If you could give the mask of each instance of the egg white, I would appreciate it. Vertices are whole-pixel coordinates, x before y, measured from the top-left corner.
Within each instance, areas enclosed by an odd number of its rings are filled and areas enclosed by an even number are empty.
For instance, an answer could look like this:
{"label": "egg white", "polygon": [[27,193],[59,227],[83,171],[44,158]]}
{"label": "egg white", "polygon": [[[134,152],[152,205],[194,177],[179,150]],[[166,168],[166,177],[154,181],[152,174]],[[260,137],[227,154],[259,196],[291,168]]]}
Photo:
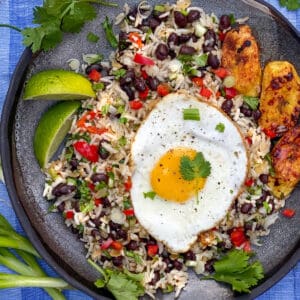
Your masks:
{"label": "egg white", "polygon": [[[206,102],[202,102],[185,93],[174,93],[166,96],[155,106],[139,129],[133,142],[131,152],[134,169],[132,181],[131,197],[136,217],[140,223],[153,237],[162,242],[173,252],[177,253],[186,252],[196,240],[199,233],[211,229],[224,218],[233,201],[239,194],[248,170],[248,160],[246,148],[240,132],[231,120],[219,110]],[[198,201],[196,196],[181,204],[165,200],[157,196],[152,200],[144,197],[143,192],[152,191],[150,176],[152,169],[161,156],[169,150],[178,147],[187,147],[203,153],[205,159],[211,163],[211,173],[207,178],[205,186],[198,194]],[[200,121],[183,120],[183,110],[187,108],[198,108],[200,113]],[[218,123],[223,123],[225,127],[225,132],[219,132],[215,128]]]}

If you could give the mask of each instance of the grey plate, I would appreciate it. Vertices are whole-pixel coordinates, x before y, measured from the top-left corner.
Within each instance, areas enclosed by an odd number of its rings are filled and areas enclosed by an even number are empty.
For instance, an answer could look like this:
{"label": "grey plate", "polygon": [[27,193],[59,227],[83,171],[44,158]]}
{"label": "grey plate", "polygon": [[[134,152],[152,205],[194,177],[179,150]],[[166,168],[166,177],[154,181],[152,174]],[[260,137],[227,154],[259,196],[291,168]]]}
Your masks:
{"label": "grey plate", "polygon": [[[86,262],[84,245],[66,227],[60,214],[47,212],[49,204],[42,196],[44,178],[34,157],[32,142],[35,128],[41,115],[54,102],[32,101],[22,102],[22,89],[24,80],[34,73],[45,69],[60,68],[68,69],[67,60],[71,58],[82,59],[82,53],[102,53],[107,55],[111,50],[102,34],[101,23],[106,15],[112,17],[118,13],[120,9],[99,7],[99,18],[95,21],[88,24],[80,35],[68,35],[62,44],[53,51],[41,54],[33,59],[28,48],[24,53],[14,74],[2,113],[1,132],[1,153],[3,160],[4,174],[10,196],[15,210],[27,234],[37,249],[50,265],[71,284],[99,300],[110,295],[104,291],[97,291],[92,283],[98,275]],[[188,285],[180,295],[180,299],[231,299],[235,297],[249,299],[258,295],[267,289],[286,273],[299,260],[300,254],[299,244],[300,240],[300,210],[293,219],[287,219],[280,216],[268,237],[262,239],[263,246],[254,249],[257,254],[257,258],[263,263],[266,273],[266,279],[248,295],[234,295],[227,286],[211,281],[200,281],[192,271]],[[249,0],[242,1],[230,0],[226,1],[219,0],[215,1],[193,1],[194,5],[202,6],[207,13],[214,12],[218,15],[234,13],[237,18],[246,16],[250,17],[249,23],[260,44],[262,63],[272,60],[288,60],[292,62],[300,73],[300,41],[299,32],[295,31],[284,17],[269,7],[267,3]],[[100,42],[96,45],[86,42],[86,34],[90,31],[95,32],[101,36]],[[296,189],[288,201],[288,206],[297,210],[297,204],[300,191]],[[159,299],[172,299],[174,295],[158,295]],[[127,1],[130,5],[136,1]],[[159,1],[149,1],[154,3]]]}

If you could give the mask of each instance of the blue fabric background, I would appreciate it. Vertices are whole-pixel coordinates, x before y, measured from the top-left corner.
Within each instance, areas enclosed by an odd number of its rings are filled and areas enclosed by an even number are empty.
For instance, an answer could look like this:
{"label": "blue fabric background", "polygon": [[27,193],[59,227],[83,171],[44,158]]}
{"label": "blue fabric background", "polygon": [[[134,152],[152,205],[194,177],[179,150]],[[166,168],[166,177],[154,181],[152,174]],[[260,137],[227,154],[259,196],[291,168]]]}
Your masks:
{"label": "blue fabric background", "polygon": [[[11,76],[23,50],[21,35],[15,31],[0,27],[0,112],[2,107]],[[34,6],[41,5],[42,0],[0,0],[0,23],[6,23],[22,28],[32,25],[32,10]],[[256,299],[263,300],[300,300],[300,262],[296,267],[288,273],[285,277],[269,290]],[[18,289],[9,289],[0,291],[0,299],[11,300],[21,300],[25,299],[44,300],[51,298],[41,289],[35,288],[20,288]],[[0,211],[20,233],[24,233],[13,211],[5,186],[0,182]],[[271,4],[282,12],[299,31],[300,29],[300,9],[296,12],[290,12],[279,6],[278,0],[267,0]],[[87,300],[92,298],[78,291],[68,291],[64,293],[68,299]],[[49,275],[53,276],[57,276],[53,270],[44,261],[39,262]],[[0,272],[7,271],[4,267],[0,267]]]}

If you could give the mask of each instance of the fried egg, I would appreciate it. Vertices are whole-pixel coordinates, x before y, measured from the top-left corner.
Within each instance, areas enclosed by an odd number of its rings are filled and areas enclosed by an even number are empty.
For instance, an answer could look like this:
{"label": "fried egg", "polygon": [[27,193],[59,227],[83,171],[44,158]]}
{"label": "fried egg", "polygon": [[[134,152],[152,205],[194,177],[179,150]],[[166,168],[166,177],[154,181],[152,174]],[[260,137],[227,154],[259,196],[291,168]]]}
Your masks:
{"label": "fried egg", "polygon": [[[152,110],[138,130],[132,144],[131,153],[133,167],[131,197],[136,217],[142,226],[155,238],[165,244],[170,251],[176,253],[186,252],[197,239],[199,234],[216,226],[225,216],[235,198],[239,195],[248,170],[248,159],[244,140],[239,130],[231,120],[220,110],[206,102],[201,101],[185,93],[172,93],[163,98]],[[193,160],[199,152],[210,165],[210,174],[205,178],[184,178],[180,165],[183,157]],[[184,110],[191,108],[199,110],[200,120],[184,120],[183,115]],[[224,131],[217,129],[221,124]]]}

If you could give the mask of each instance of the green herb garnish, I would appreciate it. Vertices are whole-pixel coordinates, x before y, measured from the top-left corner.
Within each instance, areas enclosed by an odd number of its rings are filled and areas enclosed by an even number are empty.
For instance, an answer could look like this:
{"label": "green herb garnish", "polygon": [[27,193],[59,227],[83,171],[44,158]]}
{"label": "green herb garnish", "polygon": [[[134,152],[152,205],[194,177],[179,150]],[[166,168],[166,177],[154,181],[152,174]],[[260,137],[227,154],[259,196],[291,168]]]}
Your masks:
{"label": "green herb garnish", "polygon": [[103,90],[105,86],[106,85],[102,82],[98,82],[100,83],[94,83],[92,87],[94,91]]}
{"label": "green herb garnish", "polygon": [[113,23],[110,23],[109,19],[106,15],[105,21],[102,24],[102,26],[105,32],[106,38],[110,44],[113,48],[117,48],[118,46],[118,42],[116,37],[113,31],[112,24]]}
{"label": "green herb garnish", "polygon": [[202,153],[198,151],[194,159],[191,159],[187,156],[182,156],[180,162],[180,172],[184,180],[188,180],[189,181],[193,180],[197,178],[205,178],[209,176],[211,171],[211,167],[210,162],[206,161]]}
{"label": "green herb garnish", "polygon": [[222,133],[225,131],[225,125],[222,123],[218,123],[215,128],[215,130],[216,130]]}
{"label": "green herb garnish", "polygon": [[263,202],[263,206],[265,209],[267,214],[269,214],[270,213],[272,209],[268,202],[266,201]]}
{"label": "green herb garnish", "polygon": [[154,10],[162,13],[166,11],[166,9],[164,5],[155,5],[154,8]]}
{"label": "green herb garnish", "polygon": [[199,109],[195,108],[190,108],[188,109],[183,109],[183,119],[186,120],[191,120],[200,121],[200,116]]}
{"label": "green herb garnish", "polygon": [[127,256],[134,259],[134,261],[138,264],[142,264],[143,262],[143,261],[140,255],[136,253],[133,251],[126,251],[125,249],[126,253],[125,251],[126,256]]}
{"label": "green herb garnish", "polygon": [[258,281],[264,277],[264,273],[263,268],[260,262],[256,261],[253,263],[249,263],[250,254],[241,250],[234,249],[229,252],[223,257],[218,261],[214,263],[215,274],[204,277],[203,279],[213,279],[217,281],[226,283],[231,284],[233,290],[239,292],[244,292],[249,293],[251,287],[257,285]]}
{"label": "green herb garnish", "polygon": [[271,156],[271,154],[269,153],[265,155],[264,159],[267,160],[267,161],[269,165],[269,171],[270,175],[274,177],[275,176],[275,172],[272,161]]}
{"label": "green herb garnish", "polygon": [[118,141],[120,146],[123,147],[127,144],[127,140],[125,136],[122,136]]}
{"label": "green herb garnish", "polygon": [[230,25],[234,25],[236,22],[235,16],[232,14],[229,15],[230,21]]}
{"label": "green herb garnish", "polygon": [[95,34],[91,32],[89,32],[87,36],[87,40],[90,42],[95,43],[97,43],[99,39],[99,38],[100,37]]}
{"label": "green herb garnish", "polygon": [[246,104],[253,110],[256,110],[258,108],[259,102],[259,98],[255,97],[247,96],[243,96],[243,99]]}
{"label": "green herb garnish", "polygon": [[156,194],[154,191],[148,191],[150,192],[145,192],[143,193],[144,197],[145,198],[149,198],[153,200],[155,198]]}
{"label": "green herb garnish", "polygon": [[203,67],[207,65],[208,55],[209,54],[201,54],[203,55],[195,56],[194,57],[194,61],[197,65],[199,67]]}
{"label": "green herb garnish", "polygon": [[125,269],[122,271],[115,270],[107,268],[102,268],[98,265],[89,259],[88,261],[103,277],[95,281],[95,287],[101,288],[106,287],[113,295],[117,300],[129,299],[134,300],[138,300],[138,297],[144,295],[144,289],[143,285],[144,273],[134,274]]}
{"label": "green herb garnish", "polygon": [[122,68],[121,69],[115,70],[111,73],[115,76],[115,80],[116,78],[117,80],[124,76],[126,74],[126,70]]}

